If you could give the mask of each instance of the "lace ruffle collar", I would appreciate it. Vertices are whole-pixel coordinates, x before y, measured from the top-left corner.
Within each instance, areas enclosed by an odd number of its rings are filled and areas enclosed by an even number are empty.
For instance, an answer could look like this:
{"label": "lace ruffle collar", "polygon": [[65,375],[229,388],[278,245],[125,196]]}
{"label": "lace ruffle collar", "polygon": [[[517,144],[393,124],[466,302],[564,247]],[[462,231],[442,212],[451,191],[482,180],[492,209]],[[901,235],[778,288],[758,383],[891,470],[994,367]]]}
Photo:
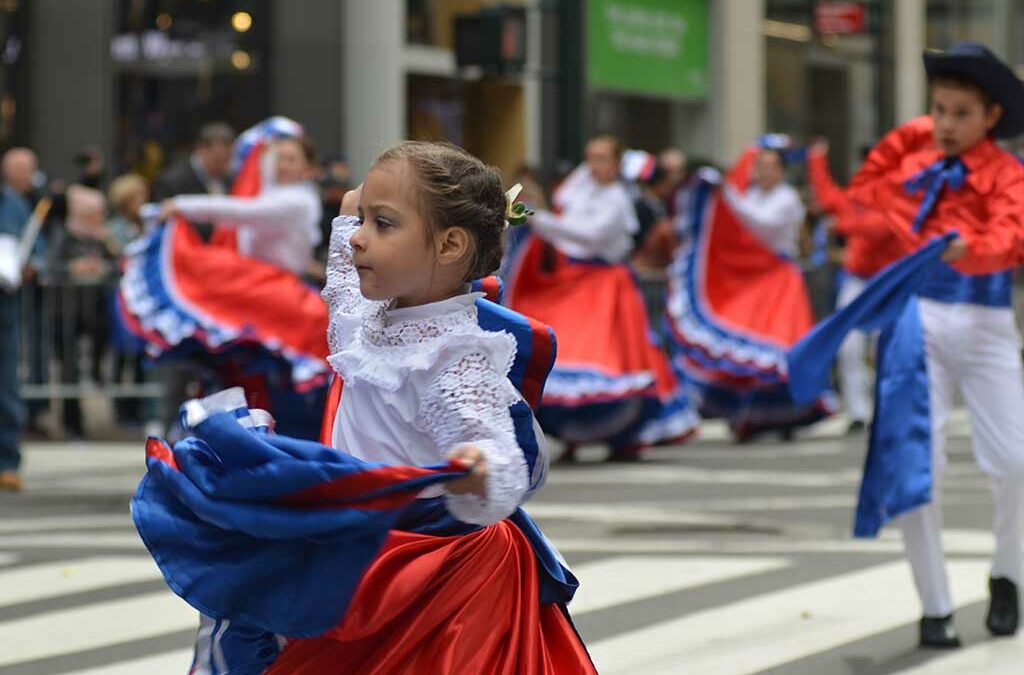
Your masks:
{"label": "lace ruffle collar", "polygon": [[515,340],[509,333],[484,331],[477,323],[476,300],[485,294],[479,293],[465,293],[442,301],[407,308],[389,308],[383,305],[374,313],[364,317],[347,347],[331,354],[327,359],[338,374],[349,383],[363,381],[390,391],[397,391],[413,372],[432,369],[441,361],[453,360],[456,356],[471,352],[482,352],[502,376],[507,375],[515,355]]}

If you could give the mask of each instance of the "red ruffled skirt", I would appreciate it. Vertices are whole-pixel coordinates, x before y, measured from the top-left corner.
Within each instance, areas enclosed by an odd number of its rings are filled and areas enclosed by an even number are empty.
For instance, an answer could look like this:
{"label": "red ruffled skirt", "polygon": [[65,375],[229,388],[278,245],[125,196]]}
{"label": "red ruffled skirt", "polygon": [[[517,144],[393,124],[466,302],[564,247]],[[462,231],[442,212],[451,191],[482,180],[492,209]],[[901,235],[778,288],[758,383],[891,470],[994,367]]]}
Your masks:
{"label": "red ruffled skirt", "polygon": [[444,537],[394,531],[364,576],[342,623],[320,637],[290,641],[266,675],[334,675],[344,673],[367,675],[596,675],[596,670],[562,605],[540,605],[537,560],[527,538],[510,522],[504,521],[467,535]]}

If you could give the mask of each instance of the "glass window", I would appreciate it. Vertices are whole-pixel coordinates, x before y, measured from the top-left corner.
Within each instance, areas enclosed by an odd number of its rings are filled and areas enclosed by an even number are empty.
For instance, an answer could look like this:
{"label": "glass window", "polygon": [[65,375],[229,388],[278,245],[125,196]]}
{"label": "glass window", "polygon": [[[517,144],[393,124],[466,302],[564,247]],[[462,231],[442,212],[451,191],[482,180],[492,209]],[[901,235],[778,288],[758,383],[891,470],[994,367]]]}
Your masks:
{"label": "glass window", "polygon": [[801,0],[767,0],[763,31],[765,39],[766,124],[769,131],[791,134],[801,143],[822,135],[829,140],[831,167],[838,179],[845,180],[860,163],[863,149],[873,144],[892,124],[891,70],[891,5],[878,1],[861,3],[864,9],[863,28],[855,32],[840,34],[819,32],[815,19],[815,4]]}
{"label": "glass window", "polygon": [[991,0],[927,0],[926,43],[929,48],[945,49],[954,43],[967,40],[983,43],[998,52],[1002,51],[1004,40],[1001,32],[1006,24],[999,20],[1000,12],[1008,3]]}
{"label": "glass window", "polygon": [[499,5],[521,5],[525,0],[429,0],[405,0],[406,12],[406,43],[453,49],[453,23],[456,16],[463,14],[473,14],[488,6]]}
{"label": "glass window", "polygon": [[270,114],[270,0],[119,0],[116,25],[110,48],[116,76],[116,153],[119,169],[132,169],[152,177],[160,166],[189,151],[201,124],[215,120],[228,122],[239,131]]}

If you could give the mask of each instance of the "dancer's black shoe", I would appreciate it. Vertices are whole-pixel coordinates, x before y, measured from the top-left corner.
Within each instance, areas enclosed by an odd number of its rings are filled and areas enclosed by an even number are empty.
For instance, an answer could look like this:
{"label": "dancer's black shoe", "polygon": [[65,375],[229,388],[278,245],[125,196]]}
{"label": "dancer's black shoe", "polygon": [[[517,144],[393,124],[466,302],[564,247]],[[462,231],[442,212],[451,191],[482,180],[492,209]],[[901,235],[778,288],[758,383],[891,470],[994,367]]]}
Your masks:
{"label": "dancer's black shoe", "polygon": [[961,642],[953,621],[952,614],[942,617],[923,617],[920,622],[920,636],[919,645],[924,648],[947,649],[957,648],[961,646]]}
{"label": "dancer's black shoe", "polygon": [[990,603],[986,619],[986,625],[991,634],[995,636],[1012,636],[1017,632],[1019,621],[1019,599],[1017,585],[1012,581],[1006,578],[989,578]]}

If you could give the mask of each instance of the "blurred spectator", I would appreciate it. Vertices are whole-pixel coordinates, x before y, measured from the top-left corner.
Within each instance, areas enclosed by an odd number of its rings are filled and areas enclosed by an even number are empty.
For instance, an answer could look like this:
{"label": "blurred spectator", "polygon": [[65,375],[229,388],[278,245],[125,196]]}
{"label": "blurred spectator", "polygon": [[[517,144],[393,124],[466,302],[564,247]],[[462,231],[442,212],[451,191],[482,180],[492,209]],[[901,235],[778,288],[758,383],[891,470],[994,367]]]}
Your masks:
{"label": "blurred spectator", "polygon": [[123,252],[125,246],[143,233],[143,221],[140,208],[149,201],[149,188],[145,180],[138,174],[127,174],[117,178],[112,182],[108,192],[110,206],[114,214],[107,224],[108,234],[115,253],[119,255]]}
{"label": "blurred spectator", "polygon": [[3,177],[5,192],[10,190],[25,198],[33,192],[35,175],[38,170],[38,163],[35,153],[27,148],[13,148],[3,155]]}
{"label": "blurred spectator", "polygon": [[20,437],[24,414],[19,392],[18,362],[19,358],[19,320],[20,306],[18,289],[20,285],[21,263],[18,257],[18,245],[26,223],[30,216],[30,207],[23,195],[31,188],[31,180],[35,170],[35,154],[25,148],[15,148],[5,153],[2,163],[4,185],[0,206],[0,268],[8,271],[0,284],[0,491],[19,491],[22,486],[19,470],[21,461],[20,448]]}
{"label": "blurred spectator", "polygon": [[[108,196],[113,215],[107,223],[108,237],[111,249],[120,256],[126,246],[143,233],[144,225],[141,208],[149,199],[149,186],[139,174],[126,174],[114,180],[109,188]],[[142,352],[115,337],[111,342],[113,362],[111,380],[119,385],[127,376],[134,385],[142,385],[146,380]],[[145,405],[138,399],[123,397],[115,400],[115,412],[119,425],[138,426],[149,419],[156,420],[156,409],[148,399]]]}
{"label": "blurred spectator", "polygon": [[[27,380],[37,385],[46,381],[48,360],[52,341],[46,339],[50,325],[44,306],[44,289],[47,272],[47,249],[48,229],[44,228],[37,239],[25,269],[24,282],[21,293],[23,310],[22,318],[25,323],[21,328],[24,334],[22,347],[25,351],[24,358],[28,365]],[[45,177],[39,170],[37,157],[33,151],[26,148],[14,148],[4,156],[4,172],[7,187],[26,199],[33,209],[42,198],[54,196],[46,189]],[[28,434],[45,435],[39,422],[49,408],[49,400],[45,398],[34,398],[26,401],[25,429]],[[63,198],[55,199],[44,221],[49,224],[55,222],[55,211],[63,210]]]}
{"label": "blurred spectator", "polygon": [[677,147],[669,147],[662,150],[658,156],[658,164],[664,171],[671,186],[671,193],[665,203],[669,214],[673,216],[674,202],[673,197],[676,190],[682,186],[686,178],[687,170],[687,155]]}
{"label": "blurred spectator", "polygon": [[86,146],[74,158],[74,162],[79,168],[79,177],[76,182],[81,185],[95,189],[102,189],[105,175],[105,159],[100,149],[94,146]]}
{"label": "blurred spectator", "polygon": [[[153,201],[160,201],[183,194],[203,194],[222,195],[230,192],[231,182],[231,166],[233,155],[233,145],[236,135],[230,126],[221,122],[211,122],[202,126],[193,152],[187,160],[174,165],[167,170],[156,182],[153,189]],[[209,240],[213,229],[213,224],[204,222],[190,222],[204,240]]]}
{"label": "blurred spectator", "polygon": [[[80,384],[81,337],[88,338],[91,382],[100,382],[102,359],[106,351],[109,334],[109,315],[107,299],[110,287],[116,276],[116,259],[106,226],[106,205],[102,192],[78,184],[67,188],[67,216],[65,227],[54,232],[53,246],[54,268],[61,286],[57,310],[62,334],[57,336],[56,353],[61,363],[62,383],[70,385]],[[65,435],[74,438],[84,438],[84,430],[80,398],[70,397],[65,400],[64,419]]]}
{"label": "blurred spectator", "polygon": [[667,268],[671,262],[676,244],[671,221],[665,203],[671,197],[677,184],[675,174],[670,173],[659,162],[649,174],[641,178],[639,182],[641,193],[634,205],[636,210],[639,227],[634,239],[635,244],[631,261],[642,291],[652,327],[660,334],[668,277]]}

